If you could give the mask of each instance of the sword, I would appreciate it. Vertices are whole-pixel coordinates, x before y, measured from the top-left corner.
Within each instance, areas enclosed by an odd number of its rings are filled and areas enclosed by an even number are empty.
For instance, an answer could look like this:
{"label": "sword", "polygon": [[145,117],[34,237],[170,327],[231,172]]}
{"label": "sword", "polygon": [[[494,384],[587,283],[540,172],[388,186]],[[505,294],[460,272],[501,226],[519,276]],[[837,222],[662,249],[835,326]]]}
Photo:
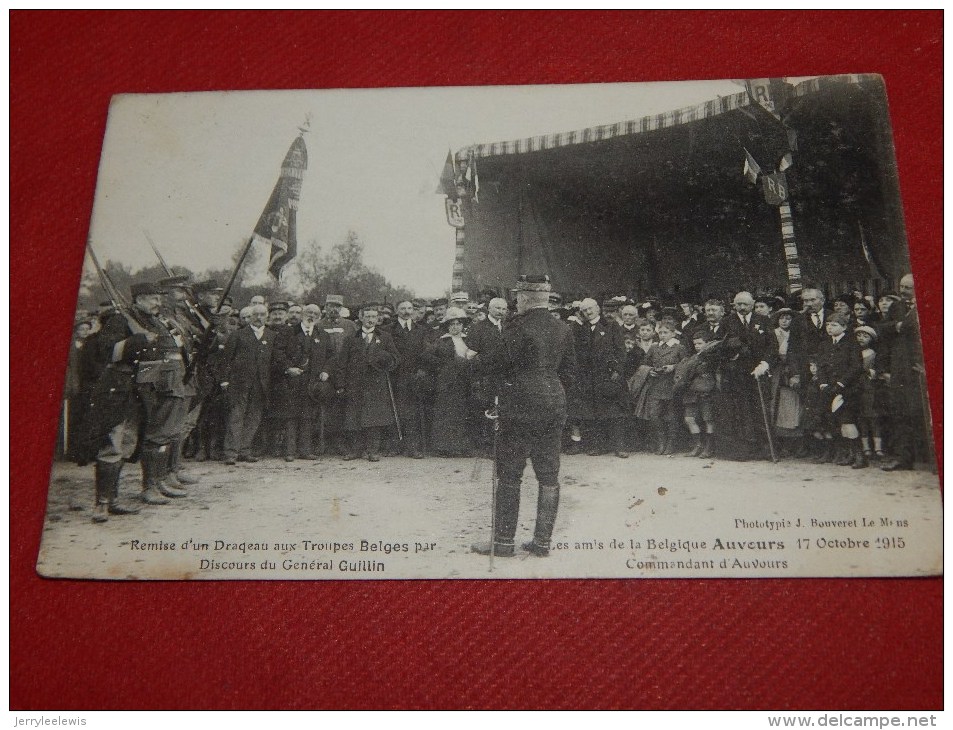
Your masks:
{"label": "sword", "polygon": [[63,425],[63,454],[68,458],[70,454],[69,439],[69,400],[64,397],[63,404],[63,415],[62,419]]}
{"label": "sword", "polygon": [[496,502],[497,501],[498,479],[497,456],[497,446],[499,426],[498,400],[498,396],[494,396],[494,407],[484,412],[485,417],[493,422],[493,434],[492,457],[493,461],[492,482],[491,511],[491,533],[489,557],[489,572],[493,572],[495,549]]}

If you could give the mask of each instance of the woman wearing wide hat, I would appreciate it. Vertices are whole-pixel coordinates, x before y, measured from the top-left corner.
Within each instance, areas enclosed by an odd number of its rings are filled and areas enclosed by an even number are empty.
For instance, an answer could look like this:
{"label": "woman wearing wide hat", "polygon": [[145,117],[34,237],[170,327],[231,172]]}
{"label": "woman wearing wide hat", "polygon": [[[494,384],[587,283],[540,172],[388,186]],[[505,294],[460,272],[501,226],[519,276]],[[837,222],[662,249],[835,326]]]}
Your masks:
{"label": "woman wearing wide hat", "polygon": [[472,447],[469,438],[467,424],[468,403],[471,384],[469,360],[476,354],[467,346],[463,330],[470,321],[464,310],[457,307],[449,307],[440,325],[442,333],[431,346],[427,357],[436,376],[436,399],[431,443],[435,452],[442,456],[465,456],[470,454]]}

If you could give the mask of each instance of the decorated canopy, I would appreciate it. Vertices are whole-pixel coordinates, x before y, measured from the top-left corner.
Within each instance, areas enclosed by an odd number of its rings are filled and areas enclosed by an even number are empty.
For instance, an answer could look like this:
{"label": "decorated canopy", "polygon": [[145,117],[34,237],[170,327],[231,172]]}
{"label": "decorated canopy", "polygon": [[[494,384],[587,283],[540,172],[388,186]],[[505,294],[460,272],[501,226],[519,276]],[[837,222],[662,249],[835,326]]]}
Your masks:
{"label": "decorated canopy", "polygon": [[554,290],[572,293],[625,293],[694,299],[742,287],[760,290],[788,288],[790,281],[782,236],[783,202],[788,204],[805,284],[896,279],[908,265],[884,87],[878,75],[815,78],[794,86],[770,79],[772,104],[755,104],[753,89],[662,114],[587,129],[469,147],[456,152],[458,183],[447,204],[457,230],[458,257],[454,284],[469,289],[506,286],[522,272],[546,272],[552,277]]}

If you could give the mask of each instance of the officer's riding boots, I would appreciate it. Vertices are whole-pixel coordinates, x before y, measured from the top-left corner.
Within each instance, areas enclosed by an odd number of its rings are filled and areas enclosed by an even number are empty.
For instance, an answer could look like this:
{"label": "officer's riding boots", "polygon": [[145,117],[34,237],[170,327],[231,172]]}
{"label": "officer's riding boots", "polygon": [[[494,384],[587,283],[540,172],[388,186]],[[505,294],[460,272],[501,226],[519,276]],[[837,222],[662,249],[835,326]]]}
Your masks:
{"label": "officer's riding boots", "polygon": [[166,452],[154,446],[148,446],[143,449],[141,457],[143,476],[143,491],[141,497],[143,502],[153,505],[162,505],[170,503],[166,497],[177,496],[185,496],[185,491],[177,489],[166,483],[163,478],[167,468],[168,456]]}
{"label": "officer's riding boots", "polygon": [[108,514],[122,515],[139,514],[138,508],[118,503],[118,486],[123,462],[111,463],[97,461],[95,473],[96,485],[96,504],[92,520],[96,522],[106,522]]}
{"label": "officer's riding boots", "polygon": [[178,439],[169,443],[168,446],[169,451],[168,458],[168,470],[166,476],[166,482],[174,488],[181,489],[183,485],[190,485],[199,483],[197,479],[181,472],[182,440]]}
{"label": "officer's riding boots", "polygon": [[539,557],[545,557],[549,555],[551,538],[558,511],[560,487],[558,483],[554,485],[540,485],[539,489],[536,521],[533,540],[522,545],[523,549]]}
{"label": "officer's riding boots", "polygon": [[515,536],[519,512],[520,492],[520,485],[505,485],[501,483],[497,485],[495,511],[495,530],[492,544],[487,542],[472,544],[472,551],[484,555],[490,555],[492,545],[494,556],[503,557],[513,557],[515,553]]}

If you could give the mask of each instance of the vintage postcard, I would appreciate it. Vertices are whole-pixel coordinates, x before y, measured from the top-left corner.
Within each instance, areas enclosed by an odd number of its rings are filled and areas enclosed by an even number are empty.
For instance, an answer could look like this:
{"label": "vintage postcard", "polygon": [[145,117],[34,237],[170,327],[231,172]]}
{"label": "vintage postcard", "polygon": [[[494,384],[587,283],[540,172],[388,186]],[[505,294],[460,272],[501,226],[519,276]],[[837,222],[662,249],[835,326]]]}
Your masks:
{"label": "vintage postcard", "polygon": [[651,578],[932,576],[942,573],[942,505],[934,458],[914,279],[910,269],[885,91],[878,75],[639,84],[127,95],[114,98],[109,110],[37,570],[44,577],[132,580],[241,579]]}

